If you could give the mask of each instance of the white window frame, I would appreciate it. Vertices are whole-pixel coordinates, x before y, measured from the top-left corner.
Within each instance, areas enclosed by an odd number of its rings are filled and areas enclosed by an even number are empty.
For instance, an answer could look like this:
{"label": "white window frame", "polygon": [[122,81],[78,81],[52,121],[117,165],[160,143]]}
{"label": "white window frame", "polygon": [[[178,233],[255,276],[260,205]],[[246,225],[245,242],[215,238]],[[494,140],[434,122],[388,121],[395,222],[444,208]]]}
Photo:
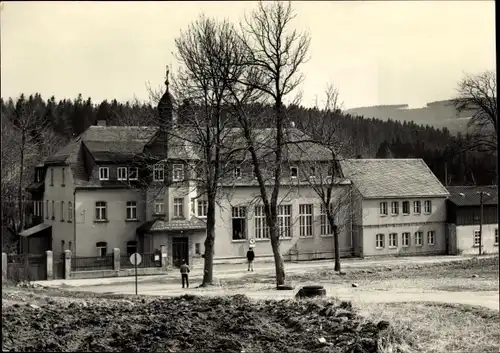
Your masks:
{"label": "white window frame", "polygon": [[[138,167],[129,167],[128,170],[128,179],[131,180],[138,180]],[[135,176],[133,178],[133,171],[135,172]]]}
{"label": "white window frame", "polygon": [[[333,236],[333,230],[331,226],[330,225],[327,214],[326,209],[323,204],[322,206],[321,204],[320,213],[320,235],[323,236]],[[335,223],[336,223],[338,227],[338,218],[336,214],[334,214],[335,219]],[[329,207],[333,214],[333,204],[330,204]]]}
{"label": "white window frame", "polygon": [[310,173],[309,178],[312,179],[316,179],[316,168],[313,166],[311,166],[310,169]]}
{"label": "white window frame", "polygon": [[241,168],[239,167],[235,167],[233,171],[233,174],[235,178],[240,179],[242,175],[241,174]]}
{"label": "white window frame", "polygon": [[51,209],[52,213],[52,220],[55,220],[55,202],[56,201],[52,200],[52,205]]}
{"label": "white window frame", "polygon": [[98,221],[107,221],[107,202],[105,201],[96,201],[95,204],[95,220]]}
{"label": "white window frame", "polygon": [[198,218],[206,218],[208,213],[208,200],[199,199],[195,202],[197,203],[196,208],[196,214]]}
{"label": "white window frame", "polygon": [[66,221],[71,222],[73,221],[73,204],[70,200],[68,203],[68,220]]}
{"label": "white window frame", "polygon": [[49,200],[46,200],[45,205],[46,211],[45,209],[46,213],[45,218],[48,219],[49,219]]}
{"label": "white window frame", "polygon": [[184,198],[174,198],[173,201],[173,217],[176,218],[183,218],[185,217],[184,206]]}
{"label": "white window frame", "polygon": [[[153,181],[158,182],[163,182],[165,179],[165,175],[164,164],[163,162],[159,162],[153,166]],[[158,176],[157,174],[158,172]]]}
{"label": "white window frame", "polygon": [[399,215],[399,202],[397,201],[392,201],[391,204],[391,214],[394,215]]}
{"label": "white window frame", "polygon": [[435,244],[435,231],[432,230],[427,232],[427,244],[430,246],[434,246]]}
{"label": "white window frame", "polygon": [[383,201],[385,202],[380,202],[379,206],[379,210],[380,216],[387,216],[388,214],[388,207],[387,202]]}
{"label": "white window frame", "polygon": [[137,202],[135,201],[127,201],[126,204],[126,220],[137,220]]}
{"label": "white window frame", "polygon": [[[290,167],[290,177],[294,179],[297,178],[298,178],[298,174],[299,172],[298,167]],[[295,169],[295,173],[293,172]]]}
{"label": "white window frame", "polygon": [[288,204],[289,205],[279,205],[278,208],[278,216],[277,216],[279,236],[281,240],[281,238],[287,239],[292,237],[291,216],[292,218],[292,206]]}
{"label": "white window frame", "polygon": [[[232,210],[231,219],[231,235],[232,241],[246,241],[247,237],[247,218],[246,216],[247,212],[247,208],[244,206],[233,206],[231,212]],[[243,219],[244,221],[243,237],[239,239],[235,239],[234,234],[234,224],[233,220],[237,220],[235,219]]]}
{"label": "white window frame", "polygon": [[64,201],[61,201],[61,221],[64,221]]}
{"label": "white window frame", "polygon": [[432,200],[425,200],[424,203],[424,214],[431,214],[432,212]]}
{"label": "white window frame", "polygon": [[380,234],[376,234],[376,241],[375,248],[378,249],[383,249],[385,244],[385,234],[379,233]]}
{"label": "white window frame", "polygon": [[421,214],[421,201],[419,200],[415,200],[417,201],[413,201],[413,213],[416,214]]}
{"label": "white window frame", "polygon": [[398,233],[389,233],[388,238],[388,247],[391,248],[397,248]]}
{"label": "white window frame", "polygon": [[117,170],[117,180],[124,181],[128,180],[128,171],[127,167],[118,167]]}
{"label": "white window frame", "polygon": [[[97,256],[100,257],[105,257],[107,254],[107,242],[97,242],[96,245]],[[104,256],[103,253],[103,249],[104,251]]]}
{"label": "white window frame", "polygon": [[481,237],[480,230],[474,230],[473,233],[473,245],[476,247],[480,246]]}
{"label": "white window frame", "polygon": [[179,181],[183,181],[184,179],[184,165],[182,164],[173,164],[172,167],[172,181],[178,182]]}
{"label": "white window frame", "polygon": [[160,214],[158,215],[165,214],[165,210],[164,203],[163,201],[155,201],[154,208],[154,214]]}
{"label": "white window frame", "polygon": [[109,167],[99,167],[99,180],[109,180]]}
{"label": "white window frame", "polygon": [[313,237],[314,235],[313,223],[314,205],[312,204],[299,204],[299,227],[300,231],[299,236],[302,237]]}
{"label": "white window frame", "polygon": [[414,242],[416,247],[422,247],[423,245],[423,233],[422,231],[418,231],[414,233]]}
{"label": "white window frame", "polygon": [[[402,204],[402,214],[405,215],[409,215],[410,213],[410,206],[411,206],[409,201],[403,201]],[[405,204],[407,207],[407,212],[405,212]]]}
{"label": "white window frame", "polygon": [[267,227],[267,222],[264,210],[264,206],[255,206],[254,210],[255,230],[254,229],[255,235],[255,239],[269,239],[270,237],[270,230],[268,226]]}
{"label": "white window frame", "polygon": [[402,235],[402,239],[401,246],[405,248],[409,247],[410,246],[411,238],[411,233],[409,232],[403,232]]}

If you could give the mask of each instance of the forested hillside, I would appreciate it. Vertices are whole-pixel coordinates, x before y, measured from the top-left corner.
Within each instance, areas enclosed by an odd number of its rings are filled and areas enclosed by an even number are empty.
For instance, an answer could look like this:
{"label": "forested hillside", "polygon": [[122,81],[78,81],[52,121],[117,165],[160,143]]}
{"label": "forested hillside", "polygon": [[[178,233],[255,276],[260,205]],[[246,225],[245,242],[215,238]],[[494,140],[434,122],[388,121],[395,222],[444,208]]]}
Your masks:
{"label": "forested hillside", "polygon": [[[364,158],[423,158],[444,184],[445,182],[445,161],[448,169],[448,185],[458,185],[470,183],[491,184],[496,179],[495,157],[484,153],[469,151],[465,148],[469,136],[453,136],[448,129],[437,129],[428,125],[424,126],[409,122],[399,122],[391,120],[368,119],[347,114],[336,114],[331,118],[336,120],[335,133],[352,146],[353,153]],[[34,115],[43,122],[44,130],[38,127],[31,132],[35,138],[41,131],[52,132],[50,146],[59,146],[67,142],[71,137],[79,134],[99,120],[106,120],[108,125],[150,125],[155,122],[152,117],[156,116],[156,108],[150,104],[140,103],[121,103],[113,99],[95,105],[90,98],[84,99],[80,96],[73,100],[66,99],[56,100],[54,96],[46,100],[39,94],[26,96],[22,95],[17,99],[1,99],[2,125],[7,131],[11,122],[14,135],[16,122],[24,115]],[[324,113],[316,108],[306,108],[298,106],[288,106],[287,114],[299,127],[306,128]],[[179,119],[182,120],[183,104],[179,108]],[[271,114],[270,107],[261,107],[264,117],[266,108]],[[47,154],[47,148],[40,148],[35,148]],[[44,138],[40,141],[44,145]],[[9,150],[15,151],[17,147]],[[32,142],[37,143],[36,139]]]}

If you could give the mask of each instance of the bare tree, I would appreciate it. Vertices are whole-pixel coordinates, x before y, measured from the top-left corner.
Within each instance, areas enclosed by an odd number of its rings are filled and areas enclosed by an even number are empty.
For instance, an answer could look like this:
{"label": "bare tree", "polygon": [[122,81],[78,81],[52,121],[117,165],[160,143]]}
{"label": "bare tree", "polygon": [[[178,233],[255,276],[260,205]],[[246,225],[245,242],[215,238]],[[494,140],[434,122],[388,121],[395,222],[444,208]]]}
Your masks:
{"label": "bare tree", "polygon": [[[324,107],[316,120],[302,120],[299,127],[312,138],[314,142],[297,145],[302,155],[300,170],[304,171],[303,178],[317,194],[321,201],[322,219],[321,232],[325,235],[333,233],[334,245],[335,271],[341,271],[339,238],[340,232],[351,224],[352,201],[351,184],[343,175],[340,163],[342,159],[352,157],[355,152],[351,149],[352,141],[343,140],[340,135],[336,117],[342,113],[338,90],[332,83],[326,87]],[[316,104],[319,110],[318,101]]]}
{"label": "bare tree", "polygon": [[[243,84],[244,88],[237,89],[235,84],[232,88],[232,97],[236,115],[246,144],[258,183],[274,256],[277,285],[283,285],[285,281],[285,273],[283,260],[280,249],[280,239],[278,219],[279,193],[281,187],[282,169],[286,158],[284,154],[287,143],[287,131],[290,127],[285,113],[283,100],[298,87],[303,78],[299,71],[300,64],[305,63],[310,41],[307,34],[301,34],[289,29],[294,16],[290,2],[286,4],[281,2],[265,3],[260,1],[257,9],[249,14],[241,26],[241,35],[248,54],[247,73],[239,83]],[[265,117],[271,130],[263,136],[262,132],[256,133],[257,121],[255,113],[248,110],[248,106],[243,105],[239,97],[244,96],[247,91],[254,89],[265,95],[260,99],[264,102],[271,101],[274,108],[273,117]],[[272,176],[272,186],[266,183],[265,174]],[[269,158],[264,158],[263,153],[272,158],[272,163]]]}
{"label": "bare tree", "polygon": [[184,103],[177,127],[169,131],[170,139],[176,139],[189,144],[201,157],[197,163],[192,163],[198,196],[205,195],[208,203],[206,223],[207,230],[204,245],[204,274],[202,287],[213,283],[213,263],[215,236],[215,210],[223,179],[234,170],[233,158],[244,149],[237,142],[237,137],[230,125],[231,121],[224,106],[225,100],[230,93],[229,85],[240,77],[243,71],[244,48],[233,25],[226,21],[218,22],[202,15],[199,19],[190,25],[175,41],[180,68],[174,80],[174,90],[178,99]]}
{"label": "bare tree", "polygon": [[457,97],[452,101],[459,112],[471,112],[471,118],[468,125],[473,128],[475,140],[474,148],[490,151],[496,151],[497,147],[497,108],[496,85],[496,73],[491,71],[486,71],[476,75],[467,74],[459,83],[457,90],[458,92]]}
{"label": "bare tree", "polygon": [[2,175],[1,192],[3,208],[2,224],[9,227],[17,233],[21,232],[25,225],[25,220],[27,197],[25,190],[32,179],[35,166],[61,146],[63,142],[40,116],[37,111],[37,107],[33,107],[18,101],[11,120],[2,112],[1,120],[2,126]]}

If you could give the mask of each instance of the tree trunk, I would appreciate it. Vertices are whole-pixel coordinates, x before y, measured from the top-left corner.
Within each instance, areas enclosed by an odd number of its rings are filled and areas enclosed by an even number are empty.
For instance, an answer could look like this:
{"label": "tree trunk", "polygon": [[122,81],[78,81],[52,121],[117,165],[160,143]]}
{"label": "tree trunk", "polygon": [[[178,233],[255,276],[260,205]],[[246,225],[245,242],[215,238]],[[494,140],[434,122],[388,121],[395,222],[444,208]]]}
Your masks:
{"label": "tree trunk", "polygon": [[333,215],[328,212],[328,220],[333,232],[334,246],[334,259],[335,263],[334,268],[335,271],[341,271],[340,257],[339,242],[339,232],[338,227],[335,223],[335,219]]}
{"label": "tree trunk", "polygon": [[19,177],[18,196],[19,224],[17,230],[18,233],[23,230],[24,226],[24,215],[23,192],[23,180],[24,158],[24,152],[26,141],[26,134],[23,130],[21,143],[20,160],[20,170]]}
{"label": "tree trunk", "polygon": [[334,243],[335,261],[334,270],[338,272],[342,271],[341,270],[340,256],[339,243],[339,233],[338,228],[336,225],[333,227],[334,239]]}
{"label": "tree trunk", "polygon": [[277,286],[285,284],[285,274],[283,257],[282,257],[280,249],[279,233],[276,225],[275,227],[270,227],[270,232],[271,244],[273,252],[275,264],[276,282]]}
{"label": "tree trunk", "polygon": [[204,252],[204,273],[202,282],[201,287],[205,287],[213,284],[213,262],[214,254],[215,232],[215,200],[209,200],[208,212],[207,217],[207,229],[206,238],[204,244],[205,251]]}

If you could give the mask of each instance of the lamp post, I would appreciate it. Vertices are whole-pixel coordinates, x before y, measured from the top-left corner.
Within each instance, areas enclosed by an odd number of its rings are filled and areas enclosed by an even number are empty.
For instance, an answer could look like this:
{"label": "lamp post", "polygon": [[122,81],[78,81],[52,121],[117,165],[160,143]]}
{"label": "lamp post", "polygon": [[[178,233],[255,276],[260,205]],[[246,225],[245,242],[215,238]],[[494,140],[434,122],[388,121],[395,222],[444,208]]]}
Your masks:
{"label": "lamp post", "polygon": [[482,253],[482,235],[483,217],[483,195],[491,196],[490,195],[488,192],[480,191],[476,192],[480,195],[480,220],[479,239],[479,255],[483,254]]}

